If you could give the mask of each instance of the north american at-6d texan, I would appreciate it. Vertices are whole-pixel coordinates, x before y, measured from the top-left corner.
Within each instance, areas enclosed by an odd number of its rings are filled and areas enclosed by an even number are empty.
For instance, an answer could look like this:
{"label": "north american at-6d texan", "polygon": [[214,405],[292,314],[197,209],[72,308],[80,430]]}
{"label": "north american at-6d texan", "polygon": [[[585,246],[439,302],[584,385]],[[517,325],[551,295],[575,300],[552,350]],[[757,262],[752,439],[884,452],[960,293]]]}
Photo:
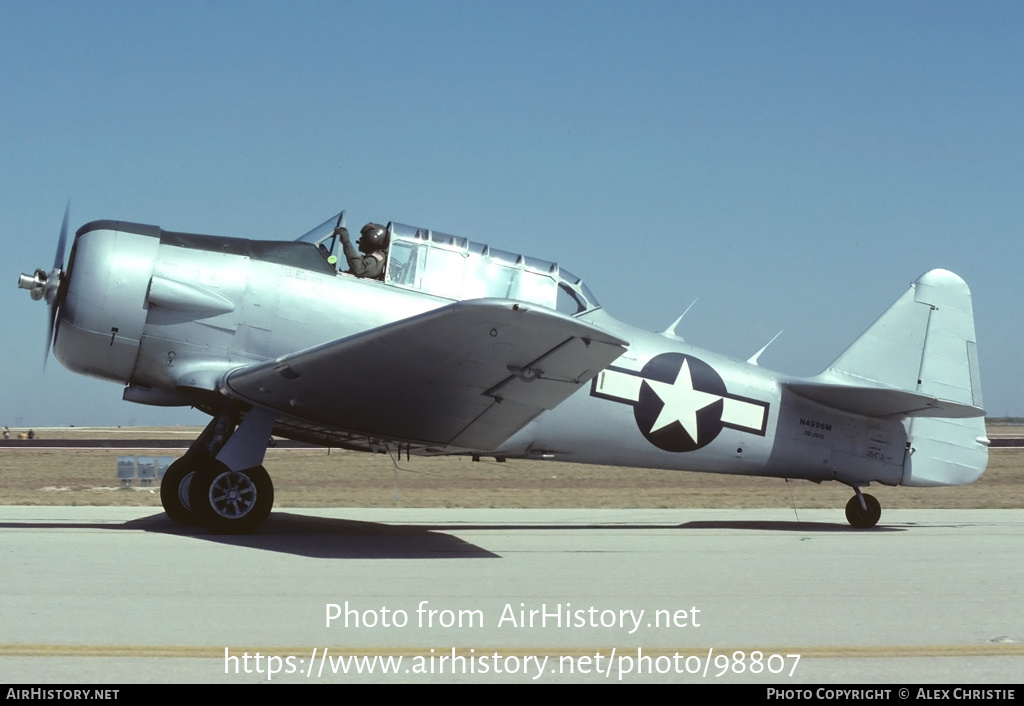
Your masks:
{"label": "north american at-6d texan", "polygon": [[294,241],[263,241],[166,231],[155,226],[115,221],[92,221],[76,231],[65,267],[66,211],[53,268],[21,276],[19,286],[50,305],[48,348],[70,370],[124,384],[124,400],[151,405],[194,406],[213,418],[188,451],[169,468],[160,486],[164,509],[179,525],[200,524],[212,533],[252,533],[269,516],[273,503],[273,483],[262,464],[271,434],[327,446],[378,452],[563,461],[845,483],[854,491],[845,513],[854,527],[873,527],[881,515],[879,502],[861,489],[869,485],[940,486],[970,483],[982,475],[988,457],[970,291],[959,276],[941,269],[925,273],[861,336],[818,376],[798,378],[771,371],[689,345],[673,333],[641,331],[608,315],[580,279],[558,265],[427,229],[393,223],[364,230],[361,248],[377,261],[371,277],[353,275],[361,261],[342,230],[344,212]]}

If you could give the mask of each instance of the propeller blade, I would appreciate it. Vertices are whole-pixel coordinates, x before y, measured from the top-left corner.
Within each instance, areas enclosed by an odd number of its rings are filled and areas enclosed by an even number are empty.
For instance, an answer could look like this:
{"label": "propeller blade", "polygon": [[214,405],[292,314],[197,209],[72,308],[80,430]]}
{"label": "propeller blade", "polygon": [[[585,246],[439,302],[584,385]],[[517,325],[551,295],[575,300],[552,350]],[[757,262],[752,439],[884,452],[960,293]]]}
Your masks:
{"label": "propeller blade", "polygon": [[45,371],[52,347],[55,335],[57,310],[59,309],[55,304],[51,304],[50,308],[50,312],[46,342],[46,346],[43,359],[43,370]]}
{"label": "propeller blade", "polygon": [[70,200],[68,200],[64,214],[58,242],[57,250],[55,256],[53,268],[63,270],[64,268],[64,256],[69,222]]}
{"label": "propeller blade", "polygon": [[45,352],[44,353],[43,366],[44,372],[50,355],[59,324],[59,311],[61,302],[60,293],[60,279],[63,275],[64,267],[64,260],[69,222],[70,202],[69,198],[64,213],[52,270],[50,276],[56,278],[56,282],[46,282],[52,288],[52,294],[46,295],[49,305],[49,318]]}

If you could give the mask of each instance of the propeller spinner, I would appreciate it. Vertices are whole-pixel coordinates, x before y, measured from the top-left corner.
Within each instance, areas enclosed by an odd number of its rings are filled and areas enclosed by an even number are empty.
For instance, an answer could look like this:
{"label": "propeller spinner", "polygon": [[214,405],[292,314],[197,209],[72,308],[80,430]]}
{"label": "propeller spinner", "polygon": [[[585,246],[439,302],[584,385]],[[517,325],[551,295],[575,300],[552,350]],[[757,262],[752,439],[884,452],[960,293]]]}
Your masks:
{"label": "propeller spinner", "polygon": [[65,209],[52,270],[48,273],[42,268],[36,270],[33,275],[20,274],[18,283],[20,288],[28,290],[33,300],[45,299],[50,307],[49,325],[44,356],[44,368],[55,337],[60,305],[62,300],[61,284],[64,279],[64,258],[69,220],[70,202]]}

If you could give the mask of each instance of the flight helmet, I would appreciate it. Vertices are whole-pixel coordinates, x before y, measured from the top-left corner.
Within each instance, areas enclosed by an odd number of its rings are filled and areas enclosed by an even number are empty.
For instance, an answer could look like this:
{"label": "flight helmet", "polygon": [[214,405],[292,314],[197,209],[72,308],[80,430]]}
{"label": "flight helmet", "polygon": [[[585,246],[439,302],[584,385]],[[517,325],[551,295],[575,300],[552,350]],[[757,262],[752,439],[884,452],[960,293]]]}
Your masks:
{"label": "flight helmet", "polygon": [[386,230],[381,226],[371,222],[364,226],[360,231],[361,236],[357,244],[360,250],[367,255],[381,250],[385,245],[387,237]]}

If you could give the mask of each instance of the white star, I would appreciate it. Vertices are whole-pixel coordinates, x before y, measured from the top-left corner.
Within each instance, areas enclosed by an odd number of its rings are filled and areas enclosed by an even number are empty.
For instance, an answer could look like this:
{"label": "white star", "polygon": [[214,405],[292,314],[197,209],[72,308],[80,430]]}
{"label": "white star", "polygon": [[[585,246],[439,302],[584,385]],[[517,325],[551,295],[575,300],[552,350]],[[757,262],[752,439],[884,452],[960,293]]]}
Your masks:
{"label": "white star", "polygon": [[688,360],[684,360],[675,381],[670,384],[648,379],[646,381],[663,403],[663,408],[648,433],[653,433],[675,422],[679,422],[695,443],[699,443],[697,437],[697,412],[722,399],[722,396],[693,389],[692,379],[688,364]]}

